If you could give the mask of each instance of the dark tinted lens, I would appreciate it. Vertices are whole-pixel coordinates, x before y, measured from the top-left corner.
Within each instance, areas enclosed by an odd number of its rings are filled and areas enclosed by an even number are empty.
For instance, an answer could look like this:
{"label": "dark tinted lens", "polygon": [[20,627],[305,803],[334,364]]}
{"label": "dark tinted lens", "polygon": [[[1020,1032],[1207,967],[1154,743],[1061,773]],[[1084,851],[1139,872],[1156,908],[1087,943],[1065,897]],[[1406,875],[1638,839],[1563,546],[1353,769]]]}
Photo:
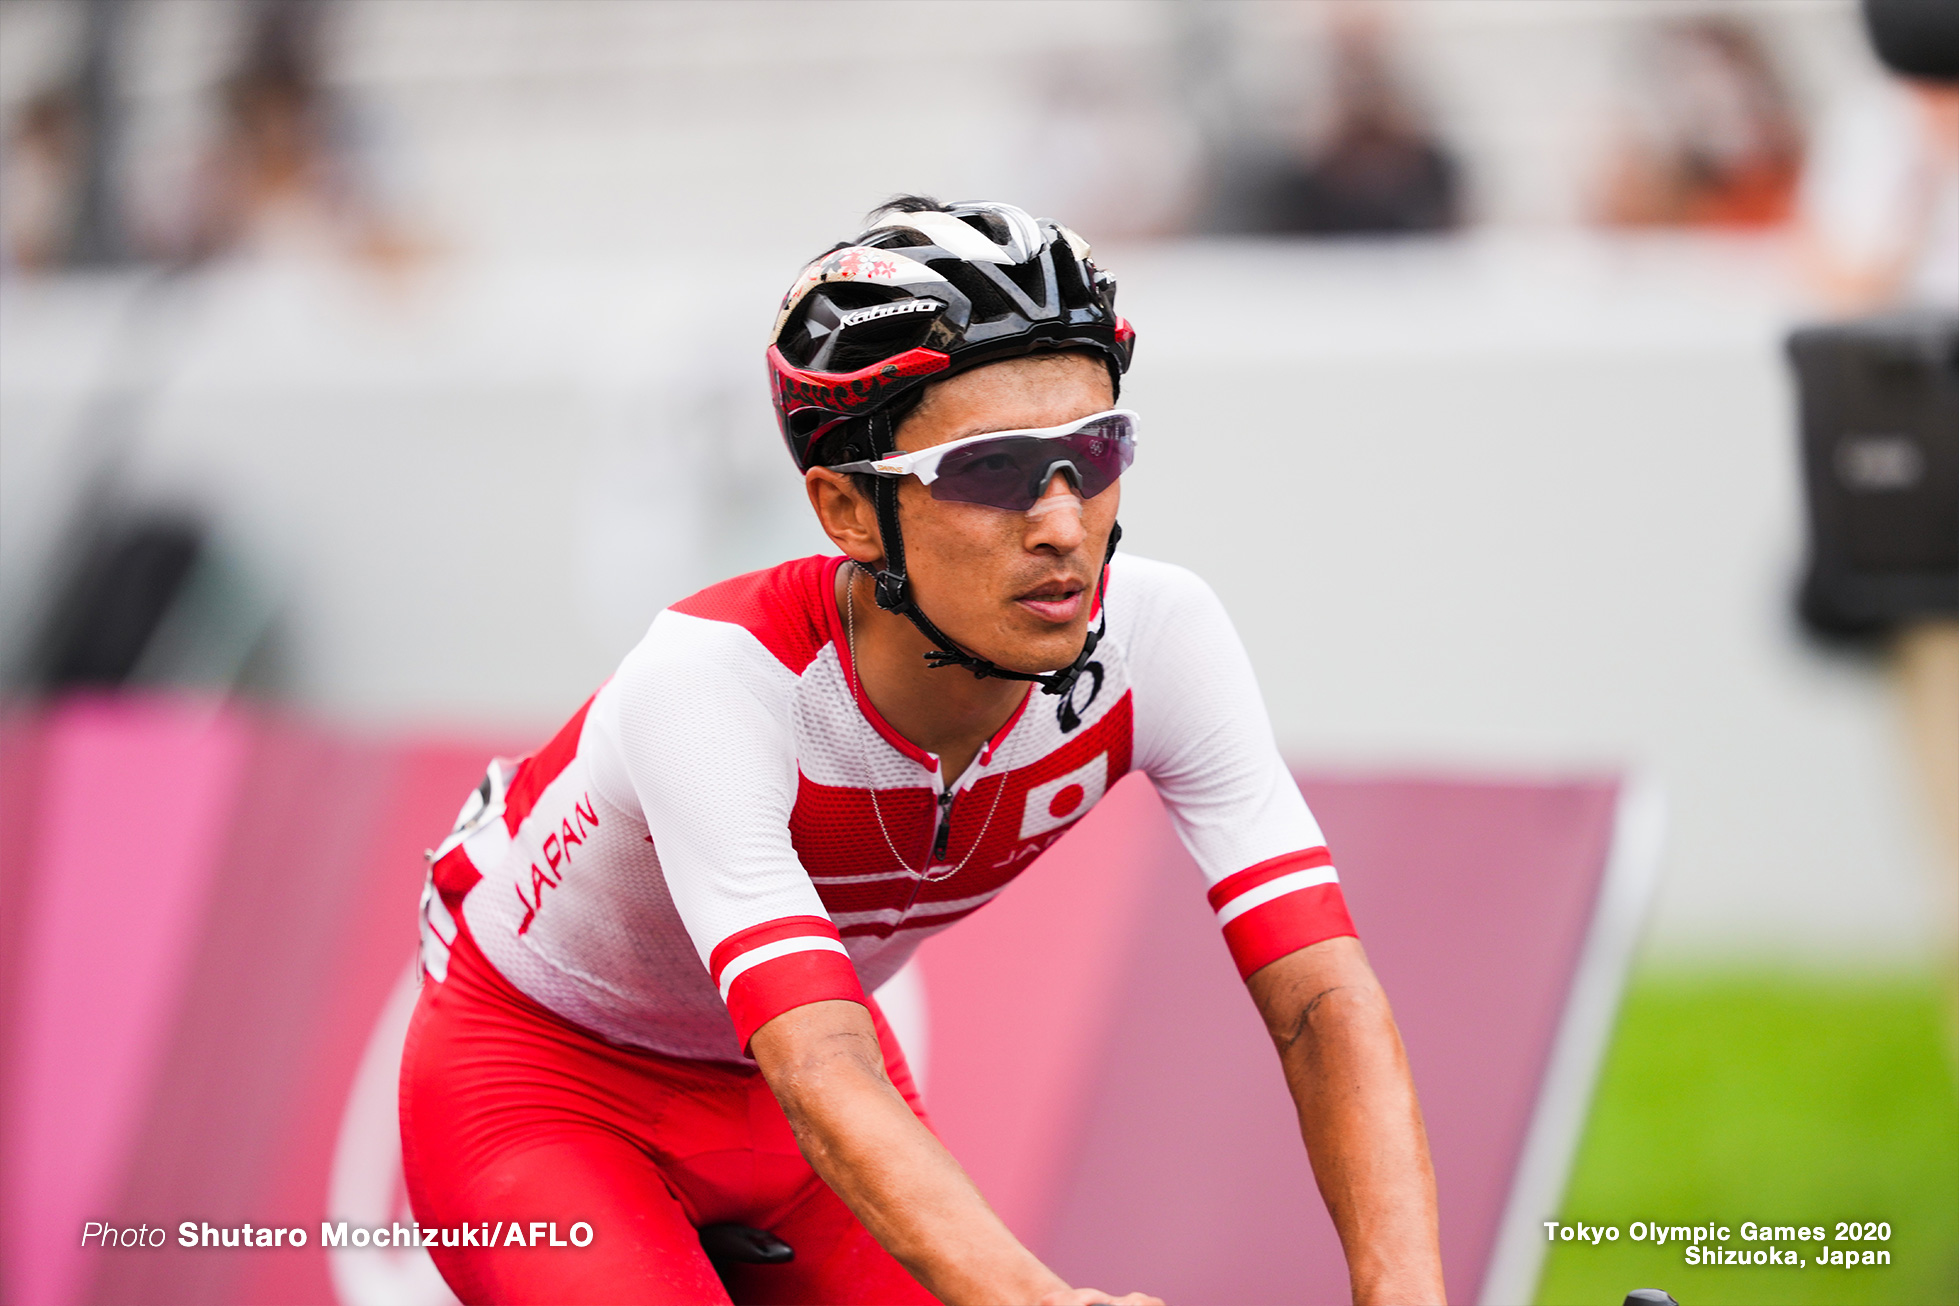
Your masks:
{"label": "dark tinted lens", "polygon": [[1133,460],[1134,444],[1128,419],[1111,416],[1061,438],[1011,436],[976,443],[946,455],[929,490],[936,499],[980,504],[1015,511],[1031,508],[1045,490],[1049,474],[1058,462],[1071,466],[1081,496],[1092,499],[1116,480]]}
{"label": "dark tinted lens", "polygon": [[929,488],[935,499],[981,504],[1012,510],[1025,510],[1034,504],[1039,492],[1030,489],[1032,480],[1057,456],[1065,456],[1058,442],[1029,437],[1006,437],[1000,440],[980,442],[949,454],[940,462],[938,476]]}

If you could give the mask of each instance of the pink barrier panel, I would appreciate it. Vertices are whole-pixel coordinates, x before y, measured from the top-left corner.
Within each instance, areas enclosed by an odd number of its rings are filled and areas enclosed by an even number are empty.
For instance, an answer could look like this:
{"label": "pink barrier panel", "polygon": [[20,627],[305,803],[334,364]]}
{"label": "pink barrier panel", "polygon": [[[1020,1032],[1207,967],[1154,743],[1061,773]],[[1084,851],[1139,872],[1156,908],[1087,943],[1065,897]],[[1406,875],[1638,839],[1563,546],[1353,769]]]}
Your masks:
{"label": "pink barrier panel", "polygon": [[[521,749],[361,740],[275,715],[131,698],[74,702],[44,715],[0,718],[0,885],[19,922],[0,950],[0,1297],[19,1303],[441,1302],[446,1296],[421,1252],[322,1250],[323,1218],[382,1224],[403,1216],[390,1087],[409,982],[423,850],[441,837],[490,754]],[[1147,784],[1132,777],[991,907],[921,952],[929,1025],[928,1103],[944,1136],[1012,1227],[1075,1281],[1201,1303],[1345,1300],[1340,1251],[1318,1202],[1275,1058],[1203,901],[1202,885]],[[1616,791],[1606,783],[1502,785],[1310,779],[1302,781],[1331,839],[1364,940],[1396,1004],[1423,1095],[1442,1188],[1446,1267],[1454,1299],[1474,1296],[1492,1245],[1604,864]],[[306,1229],[305,1248],[179,1248],[181,1223]],[[85,1220],[167,1229],[163,1246],[81,1250]]]}
{"label": "pink barrier panel", "polygon": [[37,854],[14,1001],[6,1119],[8,1169],[0,1191],[0,1234],[9,1268],[9,1291],[25,1302],[72,1301],[92,1262],[77,1244],[82,1224],[109,1209],[169,1040],[169,1024],[190,967],[218,850],[229,824],[247,745],[237,720],[200,704],[76,700],[57,712],[47,724],[38,810],[30,817]]}
{"label": "pink barrier panel", "polygon": [[[9,896],[25,894],[27,943],[4,987],[5,1127],[0,1172],[7,1300],[24,1303],[323,1302],[337,1298],[319,1231],[348,1090],[383,1003],[411,959],[424,850],[442,836],[494,749],[486,745],[411,747],[348,739],[303,724],[232,709],[133,698],[69,703],[35,723],[17,717],[0,730],[0,780],[17,778],[38,797],[29,855],[0,862]],[[215,1250],[178,1246],[178,1223],[238,1226],[306,1229],[305,1249]],[[167,1230],[160,1247],[79,1248],[86,1221]]]}
{"label": "pink barrier panel", "polygon": [[[1117,1292],[1141,1288],[1172,1301],[1274,1303],[1345,1301],[1348,1289],[1340,1248],[1320,1203],[1271,1043],[1226,953],[1192,865],[1148,784],[1132,776],[990,908],[922,949],[933,1046],[929,1104],[939,1128],[1012,1227],[1067,1278]],[[1616,787],[1609,783],[1511,784],[1301,778],[1334,850],[1358,929],[1396,1008],[1418,1082],[1439,1178],[1445,1268],[1452,1301],[1476,1298],[1589,923],[1612,832]]]}

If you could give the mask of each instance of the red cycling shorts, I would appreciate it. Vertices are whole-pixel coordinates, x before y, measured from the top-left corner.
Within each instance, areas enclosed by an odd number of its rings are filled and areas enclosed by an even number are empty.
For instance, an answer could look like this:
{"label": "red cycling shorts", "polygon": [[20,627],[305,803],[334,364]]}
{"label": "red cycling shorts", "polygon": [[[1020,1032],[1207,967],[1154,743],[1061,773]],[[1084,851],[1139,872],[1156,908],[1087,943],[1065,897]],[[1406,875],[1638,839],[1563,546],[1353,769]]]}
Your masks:
{"label": "red cycling shorts", "polygon": [[[727,1303],[732,1300],[699,1246],[697,1226],[730,1221],[771,1231],[795,1249],[788,1265],[738,1267],[730,1281],[736,1302],[928,1304],[935,1301],[872,1237],[803,1159],[784,1115],[759,1070],[679,1059],[614,1045],[550,1012],[517,990],[484,959],[465,927],[458,935],[443,983],[425,979],[406,1041],[400,1085],[400,1117],[408,1195],[417,1221],[439,1230],[534,1221],[590,1225],[587,1246],[431,1247],[430,1252],[450,1288],[466,1303]],[[874,1002],[871,1008],[891,1081],[924,1120],[914,1082],[890,1030]]]}

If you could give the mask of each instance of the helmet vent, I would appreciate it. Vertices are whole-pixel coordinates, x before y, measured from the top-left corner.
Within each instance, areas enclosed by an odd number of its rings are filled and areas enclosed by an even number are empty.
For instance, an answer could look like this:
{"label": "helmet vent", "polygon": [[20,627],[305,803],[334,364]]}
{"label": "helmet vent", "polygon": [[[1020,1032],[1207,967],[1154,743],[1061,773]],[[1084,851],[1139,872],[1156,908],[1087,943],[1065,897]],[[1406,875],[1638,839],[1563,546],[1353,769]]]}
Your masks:
{"label": "helmet vent", "polygon": [[1084,282],[1080,265],[1063,242],[1057,242],[1053,247],[1055,255],[1053,260],[1057,282],[1058,297],[1064,310],[1082,309],[1095,306],[1095,299]]}
{"label": "helmet vent", "polygon": [[960,220],[980,232],[996,245],[1007,245],[1012,241],[1012,235],[1005,221],[992,213],[970,212],[957,215]]}
{"label": "helmet vent", "polygon": [[852,372],[893,357],[921,344],[935,319],[932,313],[909,313],[903,315],[869,321],[846,329],[832,350],[829,370],[835,372]]}
{"label": "helmet vent", "polygon": [[837,332],[842,315],[853,310],[890,302],[894,295],[890,289],[850,283],[834,283],[807,295],[793,311],[778,337],[778,344],[787,360],[799,368],[816,366],[825,371],[857,370],[838,366],[837,355],[849,348],[845,340],[838,340],[832,347],[830,356],[818,364],[819,354]]}
{"label": "helmet vent", "polygon": [[1037,258],[1024,263],[1006,266],[1002,270],[1028,297],[1031,302],[1038,306],[1045,305],[1047,298],[1047,287],[1041,259]]}
{"label": "helmet vent", "polygon": [[948,258],[928,260],[928,266],[965,295],[971,302],[975,321],[989,321],[1013,314],[1017,311],[1010,299],[986,276],[964,260]]}

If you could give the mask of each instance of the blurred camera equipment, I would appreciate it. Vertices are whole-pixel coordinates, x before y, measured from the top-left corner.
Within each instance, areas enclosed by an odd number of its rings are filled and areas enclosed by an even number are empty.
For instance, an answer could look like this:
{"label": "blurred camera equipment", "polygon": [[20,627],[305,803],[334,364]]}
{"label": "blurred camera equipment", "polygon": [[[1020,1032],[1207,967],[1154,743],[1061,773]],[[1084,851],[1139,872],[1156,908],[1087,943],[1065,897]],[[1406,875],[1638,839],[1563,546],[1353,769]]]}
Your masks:
{"label": "blurred camera equipment", "polygon": [[1864,0],[1862,11],[1872,46],[1886,67],[1903,76],[1954,82],[1960,59],[1960,10],[1949,0]]}
{"label": "blurred camera equipment", "polygon": [[44,632],[33,678],[49,691],[81,687],[115,687],[129,682],[182,593],[205,549],[204,532],[195,522],[167,515],[150,515],[103,529],[59,594]]}
{"label": "blurred camera equipment", "polygon": [[1820,633],[1842,636],[1880,633],[1911,619],[1954,614],[1956,604],[1956,422],[1956,318],[1913,315],[1803,328],[1792,334],[1788,347],[1798,375],[1802,453],[1810,533],[1809,564],[1798,598],[1805,623]]}

